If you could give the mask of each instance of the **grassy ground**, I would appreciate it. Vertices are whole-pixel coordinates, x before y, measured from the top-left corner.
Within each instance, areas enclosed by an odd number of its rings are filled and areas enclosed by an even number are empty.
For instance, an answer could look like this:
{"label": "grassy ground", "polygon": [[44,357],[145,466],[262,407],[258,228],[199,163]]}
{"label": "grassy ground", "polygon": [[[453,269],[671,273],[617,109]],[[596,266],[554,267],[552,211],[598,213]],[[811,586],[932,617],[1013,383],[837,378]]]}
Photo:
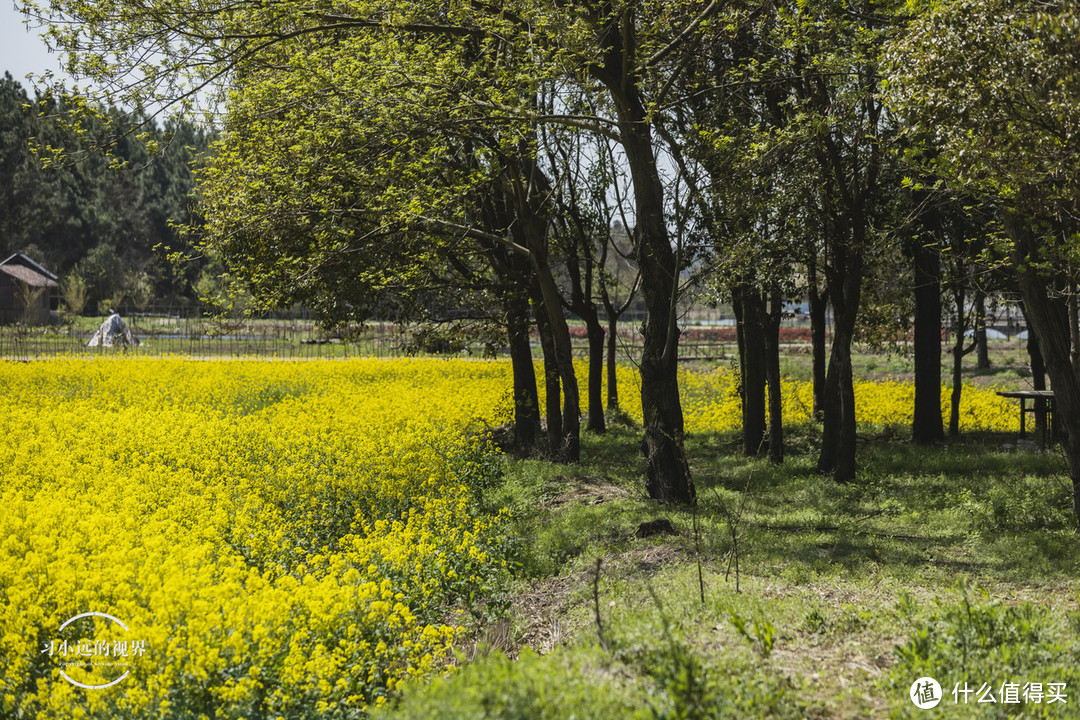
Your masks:
{"label": "grassy ground", "polygon": [[[779,467],[738,455],[737,437],[697,435],[687,442],[700,504],[693,508],[656,505],[642,496],[637,429],[622,426],[584,440],[584,463],[576,468],[531,461],[509,463],[505,483],[484,499],[493,506],[507,506],[523,542],[520,585],[505,605],[509,616],[483,619],[465,656],[488,655],[455,676],[412,691],[393,713],[397,717],[823,717],[916,717],[931,711],[943,717],[1080,717],[1080,550],[1062,458],[1056,453],[999,451],[1006,437],[967,437],[939,447],[917,448],[902,439],[903,431],[861,437],[859,480],[843,487],[814,472],[816,429],[802,427],[791,434],[788,461]],[[944,699],[934,711],[918,710],[907,696],[913,681],[928,675],[940,682]],[[669,520],[674,532],[641,538],[635,535],[642,522]],[[1067,702],[1049,702],[1051,683]]]}
{"label": "grassy ground", "polygon": [[[982,370],[976,369],[976,356],[971,352],[963,358],[963,373],[965,378],[980,385],[1013,384],[1026,387],[1030,380],[1029,358],[1024,340],[993,340],[989,342],[988,352],[992,367]],[[854,377],[866,379],[878,379],[886,377],[900,379],[908,379],[914,376],[913,358],[897,352],[875,351],[865,348],[856,348],[852,360]],[[809,380],[812,376],[810,349],[808,345],[788,347],[781,358],[781,375],[800,380]],[[943,342],[942,377],[944,382],[951,382],[952,365],[951,344]]]}

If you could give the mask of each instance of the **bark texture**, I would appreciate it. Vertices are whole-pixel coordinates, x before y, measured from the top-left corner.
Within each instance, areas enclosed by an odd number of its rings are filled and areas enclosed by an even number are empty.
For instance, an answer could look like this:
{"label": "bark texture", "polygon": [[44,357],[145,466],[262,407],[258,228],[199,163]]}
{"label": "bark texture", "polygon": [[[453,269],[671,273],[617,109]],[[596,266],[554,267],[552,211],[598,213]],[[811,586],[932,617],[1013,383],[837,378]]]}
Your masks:
{"label": "bark texture", "polygon": [[912,427],[912,439],[918,443],[933,443],[944,439],[944,432],[941,407],[941,346],[942,318],[940,261],[935,247],[929,247],[922,242],[915,242],[912,251],[915,287],[914,292],[915,308],[913,345],[915,394]]}
{"label": "bark texture", "polygon": [[641,289],[647,313],[643,328],[643,347],[640,365],[642,407],[644,430],[641,446],[646,463],[646,487],[650,497],[662,502],[693,503],[696,498],[683,443],[683,417],[677,376],[679,332],[676,321],[679,261],[670,239],[665,215],[664,188],[657,166],[650,120],[639,88],[636,23],[632,4],[614,14],[600,39],[601,57],[589,69],[592,75],[605,86],[611,97],[633,186],[636,219],[634,255],[641,272]]}
{"label": "bark texture", "polygon": [[1055,291],[1069,287],[1061,280],[1038,272],[1032,260],[1038,256],[1038,240],[1029,224],[1021,217],[1006,213],[1005,220],[1006,230],[1015,243],[1019,285],[1030,330],[1034,332],[1052,385],[1056,409],[1056,420],[1063,449],[1068,462],[1073,492],[1073,507],[1075,515],[1080,525],[1080,378],[1072,365],[1069,321],[1066,296]]}

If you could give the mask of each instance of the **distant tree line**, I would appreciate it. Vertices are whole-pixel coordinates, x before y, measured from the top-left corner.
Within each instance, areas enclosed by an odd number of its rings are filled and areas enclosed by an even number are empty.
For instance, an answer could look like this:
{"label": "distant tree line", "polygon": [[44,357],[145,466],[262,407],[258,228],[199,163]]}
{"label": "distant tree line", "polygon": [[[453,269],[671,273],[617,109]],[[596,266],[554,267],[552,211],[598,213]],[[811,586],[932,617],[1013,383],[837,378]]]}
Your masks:
{"label": "distant tree line", "polygon": [[[194,178],[191,163],[205,152],[211,139],[187,120],[169,116],[161,125],[143,115],[105,106],[73,123],[68,112],[76,99],[37,93],[31,95],[7,73],[0,80],[0,251],[6,256],[20,250],[61,277],[62,301],[69,311],[95,314],[122,303],[139,306],[153,301],[174,304],[190,304],[198,300],[198,285],[210,283],[213,271],[202,262],[170,263],[167,256],[190,247],[197,234],[182,238],[176,226],[201,224],[192,213]],[[63,158],[55,157],[56,149],[63,149]]]}

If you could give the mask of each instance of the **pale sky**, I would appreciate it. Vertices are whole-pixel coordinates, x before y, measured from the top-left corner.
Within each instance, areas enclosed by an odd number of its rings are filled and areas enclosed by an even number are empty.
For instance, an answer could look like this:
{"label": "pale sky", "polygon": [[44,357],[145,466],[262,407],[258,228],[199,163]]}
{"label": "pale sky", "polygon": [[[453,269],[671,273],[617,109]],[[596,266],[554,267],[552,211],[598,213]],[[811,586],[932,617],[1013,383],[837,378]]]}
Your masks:
{"label": "pale sky", "polygon": [[76,81],[60,71],[60,54],[50,52],[46,43],[40,36],[42,28],[29,26],[24,23],[25,17],[17,8],[17,0],[0,0],[0,78],[6,72],[10,73],[14,80],[20,83],[31,98],[34,93],[34,85],[25,78],[29,72],[39,76],[51,70],[59,81],[64,81],[69,88],[76,85],[84,90],[90,85],[85,78]]}
{"label": "pale sky", "polygon": [[43,74],[47,69],[59,74],[59,55],[50,53],[45,43],[38,35],[41,31],[32,29],[28,31],[23,22],[25,18],[16,8],[15,3],[11,0],[0,0],[0,73],[8,72],[30,92],[31,86],[25,77],[28,73]]}

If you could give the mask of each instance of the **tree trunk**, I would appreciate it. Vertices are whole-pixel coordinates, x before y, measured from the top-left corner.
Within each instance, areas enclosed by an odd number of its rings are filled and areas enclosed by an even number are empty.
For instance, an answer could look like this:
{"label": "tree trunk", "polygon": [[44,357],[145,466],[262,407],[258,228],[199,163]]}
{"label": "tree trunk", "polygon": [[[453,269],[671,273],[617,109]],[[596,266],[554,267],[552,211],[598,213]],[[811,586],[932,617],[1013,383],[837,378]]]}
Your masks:
{"label": "tree trunk", "polygon": [[808,298],[808,307],[811,325],[811,335],[813,378],[813,417],[820,422],[824,416],[827,353],[826,348],[826,317],[828,302],[828,290],[819,291],[817,282],[816,262],[812,261],[808,264],[810,279]]}
{"label": "tree trunk", "polygon": [[663,502],[693,503],[696,497],[683,444],[683,417],[678,384],[678,330],[676,316],[680,263],[670,241],[665,213],[664,186],[657,168],[650,119],[640,94],[639,79],[632,70],[636,67],[636,25],[632,6],[627,6],[615,20],[618,25],[602,34],[601,63],[588,68],[608,90],[613,101],[624,151],[633,185],[636,221],[635,259],[641,272],[641,287],[647,313],[643,328],[643,347],[640,366],[644,436],[641,446],[646,458],[646,486],[650,497]]}
{"label": "tree trunk", "polygon": [[538,392],[529,334],[528,298],[520,293],[513,292],[508,295],[506,309],[508,342],[510,351],[514,388],[514,442],[521,453],[527,454],[534,449],[540,429],[540,421]]}
{"label": "tree trunk", "polygon": [[[513,441],[517,451],[526,456],[534,453],[538,446],[541,421],[536,376],[530,336],[530,300],[535,288],[530,260],[524,255],[516,253],[501,245],[487,244],[485,251],[502,289],[502,293],[513,379],[514,414]],[[493,197],[491,204],[487,206],[492,227],[505,227],[511,223],[505,213],[505,203],[499,203],[500,198]]]}
{"label": "tree trunk", "polygon": [[[603,271],[598,274],[600,298],[607,322],[606,353],[607,393],[607,410],[613,413],[618,412],[620,407],[617,372],[617,360],[619,339],[618,334],[619,318],[630,306],[636,293],[637,287],[636,281],[621,306],[617,307],[612,300]],[[614,242],[609,236],[609,242]]]}
{"label": "tree trunk", "polygon": [[[1027,350],[1029,355],[1032,378],[1032,389],[1039,391],[1047,390],[1046,379],[1046,368],[1038,339],[1029,319],[1028,324],[1028,331]],[[1036,399],[1034,404],[1035,412],[1035,431],[1040,434],[1045,432],[1047,424],[1047,413],[1045,401],[1041,399]]]}
{"label": "tree trunk", "polygon": [[949,436],[954,437],[959,436],[959,419],[962,390],[962,368],[963,358],[967,353],[964,347],[964,343],[967,325],[966,320],[966,296],[962,282],[956,286],[954,291],[955,307],[955,315],[954,340],[952,350],[952,387],[950,403]]}
{"label": "tree trunk", "polygon": [[976,287],[975,296],[974,338],[977,356],[976,366],[977,370],[987,370],[991,368],[991,364],[989,356],[986,323],[986,300],[984,291]]}
{"label": "tree trunk", "polygon": [[[1029,366],[1031,373],[1031,386],[1033,390],[1042,391],[1047,389],[1046,378],[1046,367],[1037,337],[1028,314],[1025,303],[1021,302],[1020,308],[1024,318],[1027,331],[1026,349],[1029,356]],[[1047,412],[1046,401],[1037,398],[1034,402],[1035,432],[1042,434],[1047,429]]]}
{"label": "tree trunk", "polygon": [[766,373],[768,386],[769,430],[769,459],[771,463],[778,464],[782,463],[784,458],[784,448],[780,359],[779,334],[782,316],[783,299],[779,292],[774,292],[771,297],[770,310],[764,322],[765,330]]}
{"label": "tree trunk", "polygon": [[915,393],[912,428],[912,439],[918,443],[931,443],[944,439],[941,405],[941,343],[942,321],[940,270],[939,259],[935,248],[916,240],[913,248],[915,317],[914,322],[914,379]]}
{"label": "tree trunk", "polygon": [[618,315],[614,312],[614,308],[606,308],[608,325],[606,343],[607,400],[607,411],[614,412],[619,411],[619,400],[617,376]]}
{"label": "tree trunk", "polygon": [[856,422],[851,353],[858,313],[863,275],[863,250],[866,244],[865,227],[859,214],[853,212],[850,243],[845,240],[843,232],[837,247],[833,248],[834,260],[827,268],[830,293],[834,309],[834,333],[826,384],[826,401],[821,454],[818,463],[818,472],[832,472],[836,483],[847,483],[853,481],[856,475]]}
{"label": "tree trunk", "polygon": [[[561,296],[548,261],[546,221],[533,212],[526,195],[524,199],[519,198],[517,203],[518,221],[515,230],[524,240],[524,244],[530,252],[530,259],[536,279],[542,309],[549,328],[553,358],[562,390],[561,441],[552,449],[554,458],[560,462],[575,463],[580,461],[580,406],[579,391],[573,363],[572,347],[567,323],[563,313]],[[551,398],[547,403],[549,410],[549,436],[551,433]],[[530,176],[540,176],[539,171],[534,169]]]}
{"label": "tree trunk", "polygon": [[1076,294],[1077,288],[1075,284],[1070,284],[1068,299],[1068,318],[1071,343],[1070,354],[1071,361],[1074,371],[1080,373],[1080,303]]}
{"label": "tree trunk", "polygon": [[[1046,378],[1047,374],[1046,368],[1037,338],[1032,330],[1028,346],[1029,355],[1031,359],[1032,379],[1032,386],[1034,390],[1042,391],[1047,390]],[[1034,401],[1035,414],[1035,431],[1040,434],[1046,431],[1048,423],[1046,401],[1040,398]]]}
{"label": "tree trunk", "polygon": [[855,320],[839,322],[843,314],[838,314],[837,328],[834,339],[830,361],[830,372],[835,371],[837,375],[836,394],[836,402],[839,408],[839,416],[835,433],[835,461],[832,469],[835,482],[846,483],[853,481],[856,475],[856,451],[857,431],[851,357],[851,350]]}
{"label": "tree trunk", "polygon": [[[1030,271],[1021,275],[1020,282],[1025,309],[1029,322],[1029,338],[1033,333],[1036,341],[1028,343],[1032,356],[1033,386],[1035,390],[1045,390],[1047,374],[1054,392],[1056,434],[1060,438],[1069,463],[1074,493],[1074,513],[1080,522],[1080,442],[1076,442],[1080,434],[1080,381],[1071,364],[1067,306],[1067,300],[1059,296],[1053,298],[1047,291],[1048,280]],[[1042,399],[1036,401],[1036,433],[1047,432],[1047,405]]]}
{"label": "tree trunk", "polygon": [[[562,388],[561,439],[554,450],[554,456],[559,462],[575,463],[580,461],[580,406],[579,393],[573,363],[568,327],[562,313],[557,293],[554,289],[554,279],[549,274],[547,278],[541,277],[540,282],[544,299],[543,303],[549,325],[556,371]],[[552,304],[559,308],[553,311]],[[544,290],[545,284],[550,289]]]}
{"label": "tree trunk", "polygon": [[591,432],[602,433],[606,430],[603,399],[603,389],[605,348],[604,344],[605,334],[604,329],[599,320],[595,305],[586,302],[579,313],[586,324],[588,341],[588,399],[589,409],[586,429]]}
{"label": "tree trunk", "polygon": [[1025,269],[1017,272],[1024,308],[1029,324],[1029,336],[1033,330],[1053,387],[1056,412],[1055,416],[1064,452],[1068,461],[1073,490],[1073,512],[1080,525],[1080,378],[1074,370],[1070,356],[1070,337],[1067,301],[1060,297],[1051,297],[1049,290],[1053,281],[1037,273],[1033,259],[1039,257],[1037,240],[1025,220],[1006,213],[1005,218],[1006,230],[1014,241],[1017,266]]}
{"label": "tree trunk", "polygon": [[738,343],[740,351],[740,392],[742,400],[743,448],[744,455],[755,456],[760,454],[766,441],[767,426],[766,419],[766,360],[767,356],[764,301],[759,292],[742,283],[732,293],[738,296],[738,301],[732,303],[736,315]]}
{"label": "tree trunk", "polygon": [[821,473],[831,473],[835,471],[838,455],[841,420],[840,379],[841,374],[839,352],[836,348],[837,334],[834,331],[832,350],[830,351],[827,371],[822,396],[822,441],[816,470]]}
{"label": "tree trunk", "polygon": [[[654,242],[643,242],[638,260],[643,276],[642,288],[647,310],[643,331],[643,347],[640,367],[641,377],[641,396],[644,430],[642,447],[646,460],[646,486],[651,498],[665,502],[694,503],[695,495],[683,444],[683,416],[678,385],[677,344],[678,329],[675,325],[673,307],[675,278],[673,254],[665,233],[661,248]],[[638,189],[639,205],[643,193]]]}
{"label": "tree trunk", "polygon": [[562,444],[563,432],[561,402],[561,386],[550,322],[542,302],[538,300],[535,304],[535,316],[543,357],[545,384],[545,402],[546,424],[549,456],[558,457]]}
{"label": "tree trunk", "polygon": [[568,238],[566,249],[565,268],[570,280],[570,309],[585,322],[588,348],[587,357],[588,374],[587,378],[588,416],[586,430],[602,434],[605,430],[605,421],[603,401],[604,345],[604,329],[600,322],[597,307],[593,297],[594,261],[585,225],[576,206],[572,204],[563,211],[572,217],[566,225]]}

